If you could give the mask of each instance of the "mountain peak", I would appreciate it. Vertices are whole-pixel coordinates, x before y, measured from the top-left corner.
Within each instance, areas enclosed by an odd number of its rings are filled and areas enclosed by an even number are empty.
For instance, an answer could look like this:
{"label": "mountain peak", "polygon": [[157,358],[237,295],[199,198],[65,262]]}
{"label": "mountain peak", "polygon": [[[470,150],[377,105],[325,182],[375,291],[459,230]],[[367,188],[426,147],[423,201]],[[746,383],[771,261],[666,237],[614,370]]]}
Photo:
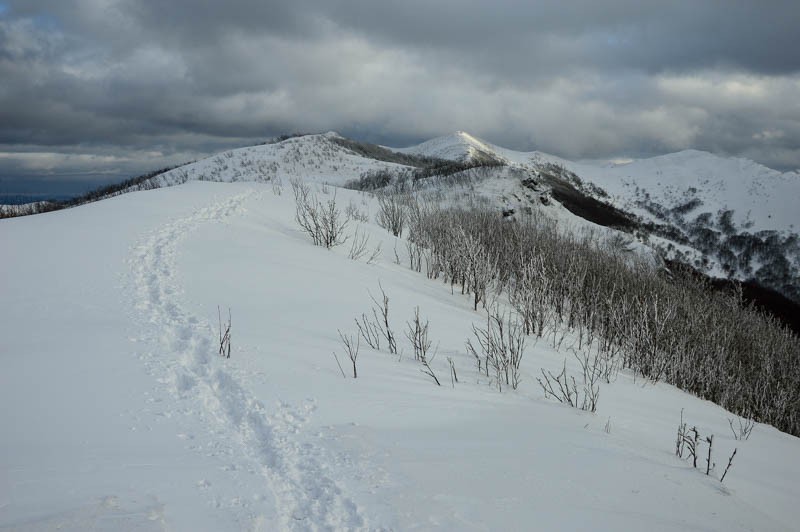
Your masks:
{"label": "mountain peak", "polygon": [[434,138],[417,145],[396,150],[400,152],[450,160],[467,161],[481,155],[496,156],[497,152],[496,147],[476,137],[465,131],[460,130],[450,134]]}

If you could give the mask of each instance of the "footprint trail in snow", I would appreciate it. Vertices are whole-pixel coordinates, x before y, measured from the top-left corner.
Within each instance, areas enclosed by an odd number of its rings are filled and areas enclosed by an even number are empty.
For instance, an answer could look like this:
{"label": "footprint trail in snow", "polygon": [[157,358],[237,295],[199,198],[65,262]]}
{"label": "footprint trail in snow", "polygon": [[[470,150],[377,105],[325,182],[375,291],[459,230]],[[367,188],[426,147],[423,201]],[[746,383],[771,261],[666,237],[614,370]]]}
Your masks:
{"label": "footprint trail in snow", "polygon": [[[238,506],[240,524],[249,528],[300,530],[371,529],[357,506],[326,472],[323,459],[324,450],[298,441],[296,436],[314,408],[313,401],[299,408],[280,402],[270,409],[248,391],[236,371],[235,361],[216,357],[216,329],[203,318],[192,315],[180,306],[181,289],[175,275],[177,248],[183,238],[203,224],[224,222],[229,217],[245,212],[244,203],[257,193],[252,191],[218,200],[186,217],[172,221],[143,238],[133,251],[129,262],[135,306],[142,321],[151,350],[140,354],[148,372],[158,379],[161,389],[167,391],[174,410],[190,418],[192,427],[207,427],[206,435],[182,434],[178,436],[191,441],[195,451],[212,453],[229,461],[231,475],[253,473],[263,478],[264,493],[230,493],[232,488],[218,487],[200,479],[197,485],[216,506]],[[235,477],[231,485],[242,486]]]}

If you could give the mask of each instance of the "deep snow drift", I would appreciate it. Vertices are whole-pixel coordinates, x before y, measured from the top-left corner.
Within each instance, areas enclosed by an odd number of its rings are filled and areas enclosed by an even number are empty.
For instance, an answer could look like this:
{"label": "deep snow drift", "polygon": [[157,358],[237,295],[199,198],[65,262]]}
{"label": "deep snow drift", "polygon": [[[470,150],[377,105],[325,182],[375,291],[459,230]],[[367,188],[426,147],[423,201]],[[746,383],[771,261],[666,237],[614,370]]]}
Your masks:
{"label": "deep snow drift", "polygon": [[[728,425],[729,412],[665,385],[636,382],[626,373],[602,388],[596,415],[546,401],[535,379],[541,367],[556,371],[573,357],[543,340],[527,349],[522,363],[523,381],[518,391],[499,393],[479,376],[463,345],[485,314],[471,311],[470,300],[408,268],[404,245],[370,222],[359,227],[383,253],[373,264],[348,259],[348,243],[331,251],[313,245],[294,223],[294,202],[290,190],[265,184],[191,182],[180,186],[130,194],[66,211],[0,222],[0,238],[5,252],[2,270],[0,409],[0,527],[17,530],[348,530],[643,530],[794,530],[800,496],[800,440],[759,424],[748,441],[735,441]],[[354,318],[369,311],[380,284],[388,296],[402,357],[361,347],[358,379],[343,379],[332,353],[346,362],[336,331],[354,332]],[[716,467],[711,477],[674,456],[675,435],[682,409],[685,420],[714,437]],[[438,353],[432,365],[444,383],[440,388],[422,374],[402,333],[416,306],[428,321]],[[229,360],[216,355],[217,307],[232,312],[233,353]],[[377,206],[369,195],[331,188],[319,193],[374,217]],[[717,480],[734,446],[739,450],[724,485]],[[459,383],[451,386],[447,357],[457,368]]]}

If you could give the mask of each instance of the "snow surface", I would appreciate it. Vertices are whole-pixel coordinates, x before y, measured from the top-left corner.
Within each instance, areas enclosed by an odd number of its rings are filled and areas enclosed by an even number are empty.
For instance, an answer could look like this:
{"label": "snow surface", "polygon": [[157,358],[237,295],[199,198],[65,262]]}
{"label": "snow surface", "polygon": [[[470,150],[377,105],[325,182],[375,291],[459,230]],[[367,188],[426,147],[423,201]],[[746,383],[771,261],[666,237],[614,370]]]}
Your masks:
{"label": "snow surface", "polygon": [[[592,415],[545,400],[534,378],[541,368],[575,370],[571,355],[542,339],[525,352],[521,389],[500,394],[478,375],[464,347],[473,323],[482,323],[485,314],[472,312],[469,300],[407,268],[403,245],[371,222],[360,227],[384,252],[375,264],[347,259],[347,244],[331,251],[313,246],[295,225],[292,193],[267,184],[190,182],[180,186],[128,194],[78,208],[0,222],[0,238],[6,258],[0,267],[0,358],[0,427],[0,529],[26,530],[795,530],[800,487],[800,439],[759,424],[749,441],[733,441],[724,409],[662,384],[645,384],[624,373],[613,383],[602,386],[598,412]],[[362,347],[358,379],[343,379],[331,352],[346,363],[336,331],[355,332],[354,318],[368,311],[380,284],[390,298],[391,319],[404,354],[400,357]],[[674,439],[682,408],[685,421],[714,436],[715,477],[708,477],[673,455]],[[419,369],[401,332],[418,305],[439,351],[432,365],[444,383],[438,388]],[[229,360],[216,356],[217,306],[232,311],[233,354]],[[377,206],[368,195],[338,189],[337,201],[374,215]],[[734,446],[739,451],[724,485],[717,480]],[[447,357],[453,358],[460,383],[450,386]]]}
{"label": "snow surface", "polygon": [[486,153],[495,153],[499,151],[498,147],[485,142],[463,131],[459,131],[453,134],[432,139],[417,145],[406,148],[389,148],[397,152],[457,161],[465,161],[479,154]]}

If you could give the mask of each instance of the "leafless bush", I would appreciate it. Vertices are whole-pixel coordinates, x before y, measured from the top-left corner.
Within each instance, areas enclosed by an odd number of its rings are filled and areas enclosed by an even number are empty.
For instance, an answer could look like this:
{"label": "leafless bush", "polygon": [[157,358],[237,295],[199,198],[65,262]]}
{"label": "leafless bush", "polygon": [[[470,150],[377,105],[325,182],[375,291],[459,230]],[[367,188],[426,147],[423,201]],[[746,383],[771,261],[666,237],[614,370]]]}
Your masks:
{"label": "leafless bush", "polygon": [[366,260],[367,264],[372,264],[377,261],[377,260],[380,256],[382,252],[382,244],[379,242],[377,245]]}
{"label": "leafless bush", "polygon": [[455,383],[458,383],[458,378],[453,359],[449,356],[447,359],[450,368],[451,382],[452,387],[454,387]]}
{"label": "leafless bush", "polygon": [[409,258],[410,268],[415,271],[421,272],[422,266],[422,260],[423,248],[416,243],[410,240],[406,240],[406,248]]}
{"label": "leafless bush", "polygon": [[[352,365],[353,378],[357,378],[357,360],[360,348],[360,338],[356,335],[343,334],[339,329],[338,334],[345,351]],[[337,364],[338,362],[338,356],[337,358]]]}
{"label": "leafless bush", "polygon": [[736,416],[736,426],[734,426],[734,419],[729,418],[728,421],[735,440],[749,440],[749,438],[755,425],[755,422],[752,418]]}
{"label": "leafless bush", "polygon": [[295,219],[303,231],[311,237],[315,245],[330,248],[344,243],[348,238],[343,235],[349,221],[342,216],[336,203],[336,194],[324,203],[317,198],[308,185],[298,180],[292,180],[291,184],[294,194],[296,210]]}
{"label": "leafless bush", "polygon": [[361,232],[359,227],[356,227],[351,243],[350,249],[347,256],[352,260],[358,260],[367,255],[368,249],[369,237],[366,232]]}
{"label": "leafless bush", "polygon": [[545,393],[545,397],[551,397],[560,402],[585,411],[595,412],[599,396],[599,386],[595,383],[584,380],[580,387],[574,377],[567,374],[565,361],[562,370],[558,375],[554,375],[552,372],[541,369],[542,378],[536,378]]}
{"label": "leafless bush", "polygon": [[219,335],[219,344],[218,355],[229,359],[231,355],[231,312],[229,308],[229,317],[227,323],[223,323],[219,306],[218,307]]}
{"label": "leafless bush", "polygon": [[381,302],[379,302],[370,293],[370,297],[375,305],[372,310],[373,316],[378,329],[383,337],[387,342],[390,354],[397,354],[397,347],[394,333],[389,323],[389,299],[381,285],[379,284],[381,292]]}
{"label": "leafless bush", "polygon": [[404,199],[400,194],[387,194],[383,193],[377,195],[379,206],[376,220],[379,225],[397,237],[401,236],[404,227],[407,219],[408,212],[408,208]]}
{"label": "leafless bush", "polygon": [[414,320],[411,322],[407,322],[407,331],[404,333],[411,343],[415,356],[415,360],[419,361],[426,358],[432,344],[431,340],[428,337],[428,322],[422,323],[419,316],[419,307],[416,306]]}
{"label": "leafless bush", "polygon": [[467,341],[467,350],[476,360],[479,372],[483,371],[488,378],[491,369],[497,387],[501,392],[504,384],[516,390],[521,381],[520,366],[525,347],[525,336],[523,328],[514,316],[507,317],[496,308],[488,313],[485,328],[473,326],[473,334],[477,343],[477,347],[473,344],[471,339]]}
{"label": "leafless bush", "polygon": [[435,356],[435,352],[431,354],[432,341],[428,338],[429,325],[428,321],[422,322],[419,315],[419,307],[416,307],[413,322],[407,322],[407,330],[405,334],[411,343],[415,356],[415,360],[420,362],[423,366],[421,371],[432,378],[437,385],[441,384],[430,365],[430,363]]}
{"label": "leafless bush", "polygon": [[366,212],[361,211],[358,206],[355,202],[351,200],[345,209],[345,215],[348,219],[364,223],[368,222],[369,218]]}
{"label": "leafless bush", "polygon": [[[700,453],[700,446],[703,444],[707,445],[705,475],[710,476],[716,465],[713,459],[713,448],[714,434],[702,437],[696,427],[687,428],[687,423],[683,421],[683,410],[681,410],[681,420],[678,427],[675,453],[678,458],[690,460],[693,467],[697,469],[697,464]],[[738,450],[735,448],[730,457],[723,473],[720,478],[720,482],[723,482],[732,465],[733,460]]]}
{"label": "leafless bush", "polygon": [[371,348],[376,350],[380,350],[380,338],[383,336],[379,325],[377,321],[372,321],[363,313],[360,319],[356,318],[355,321],[360,335]]}

